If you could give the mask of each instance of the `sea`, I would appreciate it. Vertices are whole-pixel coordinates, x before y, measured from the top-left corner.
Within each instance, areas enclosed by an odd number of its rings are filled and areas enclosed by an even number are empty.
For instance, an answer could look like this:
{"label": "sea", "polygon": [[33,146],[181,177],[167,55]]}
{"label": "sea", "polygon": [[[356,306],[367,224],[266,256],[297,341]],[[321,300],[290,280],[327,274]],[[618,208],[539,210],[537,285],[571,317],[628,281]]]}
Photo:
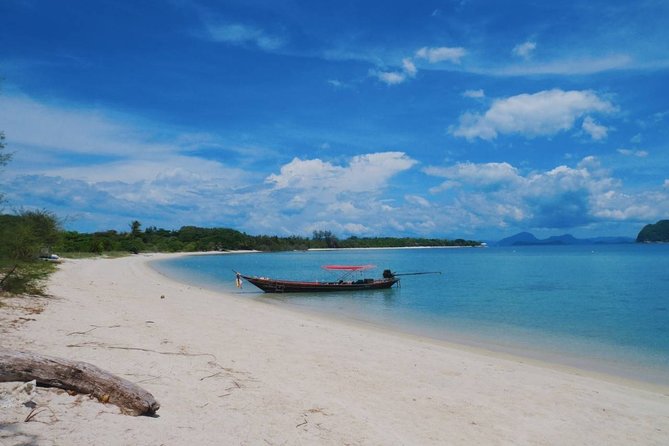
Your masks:
{"label": "sea", "polygon": [[[580,245],[456,248],[354,249],[188,256],[151,262],[154,268],[175,280],[267,303],[378,326],[387,329],[472,347],[663,386],[669,385],[669,244],[621,244],[617,245]],[[384,268],[399,273],[432,272],[428,274],[402,276],[399,287],[377,291],[303,294],[264,294],[248,282],[240,289],[236,287],[234,270],[244,274],[295,280],[335,280],[339,276],[321,268],[328,264],[351,265],[373,264],[375,269],[362,273],[362,277],[380,277]]]}

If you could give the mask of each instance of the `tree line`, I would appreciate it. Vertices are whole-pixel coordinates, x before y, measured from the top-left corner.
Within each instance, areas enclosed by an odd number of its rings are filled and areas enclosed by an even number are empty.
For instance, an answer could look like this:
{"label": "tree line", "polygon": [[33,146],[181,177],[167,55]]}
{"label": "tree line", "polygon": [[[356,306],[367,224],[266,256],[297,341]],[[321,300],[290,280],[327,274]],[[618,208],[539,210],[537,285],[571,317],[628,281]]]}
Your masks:
{"label": "tree line", "polygon": [[264,235],[251,235],[229,228],[205,228],[193,226],[185,226],[175,230],[160,229],[152,225],[142,230],[141,223],[136,220],[130,223],[127,232],[112,230],[88,233],[63,230],[57,216],[46,210],[23,210],[13,214],[0,215],[0,290],[16,293],[42,294],[44,280],[54,269],[53,263],[42,260],[55,260],[53,254],[62,256],[97,255],[113,253],[168,252],[201,252],[235,250],[281,251],[337,248],[369,248],[435,246],[479,246],[481,242],[459,239],[372,237],[351,237],[340,239],[330,231],[314,231],[312,237],[292,236],[283,237]]}
{"label": "tree line", "polygon": [[100,254],[104,252],[121,251],[136,253],[143,252],[187,252],[237,250],[279,251],[333,248],[409,247],[414,246],[479,246],[480,242],[470,240],[458,239],[453,240],[428,238],[360,237],[353,236],[345,239],[340,239],[330,231],[314,231],[312,237],[294,236],[283,237],[266,235],[250,235],[231,228],[205,228],[193,226],[185,226],[175,230],[161,229],[151,226],[142,231],[140,221],[133,221],[128,232],[109,231],[89,233],[82,233],[74,231],[63,231],[61,240],[53,246],[54,250],[61,253],[78,252],[88,252]]}

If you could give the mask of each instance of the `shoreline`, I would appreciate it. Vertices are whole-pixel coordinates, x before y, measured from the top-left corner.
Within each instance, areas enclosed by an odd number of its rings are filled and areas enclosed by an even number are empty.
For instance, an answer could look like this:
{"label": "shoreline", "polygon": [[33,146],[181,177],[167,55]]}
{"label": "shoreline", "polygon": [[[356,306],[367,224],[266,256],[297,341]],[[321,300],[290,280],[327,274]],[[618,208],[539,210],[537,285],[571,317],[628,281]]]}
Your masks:
{"label": "shoreline", "polygon": [[[40,446],[65,441],[69,444],[222,444],[465,444],[666,444],[669,439],[669,397],[667,393],[558,369],[511,357],[506,358],[412,336],[308,314],[178,282],[155,271],[147,262],[172,255],[137,255],[118,259],[66,260],[48,284],[52,297],[43,311],[3,335],[3,345],[89,362],[147,388],[162,405],[157,418],[123,416],[112,406],[40,387],[35,402],[47,408],[31,423],[0,419],[0,444],[23,441]],[[27,407],[15,409],[25,418]]]}
{"label": "shoreline", "polygon": [[[488,340],[452,331],[442,336],[434,335],[421,331],[397,326],[387,323],[357,319],[344,315],[323,312],[284,302],[268,301],[260,304],[271,305],[307,316],[320,317],[327,321],[396,336],[415,340],[419,342],[431,343],[451,349],[522,363],[532,364],[538,367],[557,370],[574,375],[590,377],[595,379],[617,383],[636,388],[669,395],[669,385],[657,379],[645,379],[637,371],[626,366],[633,364],[622,364],[602,359],[593,360],[584,356],[568,355],[559,352],[545,351],[538,347],[507,343],[492,343]],[[658,377],[665,371],[653,368],[653,376]]]}
{"label": "shoreline", "polygon": [[[272,305],[285,310],[309,316],[319,317],[339,323],[350,324],[357,327],[367,328],[444,345],[452,348],[524,362],[531,362],[536,365],[549,368],[556,368],[573,374],[589,376],[664,393],[669,393],[669,381],[667,369],[656,365],[641,364],[628,357],[612,355],[608,356],[591,357],[585,352],[552,350],[545,340],[543,344],[523,344],[519,338],[494,340],[486,335],[460,332],[456,329],[447,330],[417,325],[402,320],[375,320],[356,317],[345,312],[330,311],[322,308],[316,308],[280,299],[280,295],[265,294],[261,292],[236,294],[233,289],[229,290],[210,284],[204,284],[185,278],[173,277],[163,272],[152,264],[166,259],[190,256],[258,253],[258,251],[224,251],[208,253],[189,253],[159,254],[167,256],[149,261],[148,265],[167,279],[221,293],[234,293],[234,297],[251,299],[263,304]],[[593,348],[615,349],[620,347],[607,344],[592,345]],[[328,248],[315,251],[359,249],[377,249],[377,248]],[[438,248],[457,249],[467,247],[434,247]],[[414,249],[412,248],[379,248],[378,249]],[[543,335],[528,332],[527,336]],[[250,284],[252,291],[257,290]],[[578,338],[571,341],[578,342]]]}

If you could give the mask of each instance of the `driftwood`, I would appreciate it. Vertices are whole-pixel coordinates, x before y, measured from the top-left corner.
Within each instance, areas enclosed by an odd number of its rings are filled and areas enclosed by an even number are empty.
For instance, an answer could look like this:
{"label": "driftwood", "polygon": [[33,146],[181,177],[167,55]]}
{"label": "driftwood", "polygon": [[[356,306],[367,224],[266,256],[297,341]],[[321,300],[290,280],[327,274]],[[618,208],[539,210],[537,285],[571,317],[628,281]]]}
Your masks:
{"label": "driftwood", "polygon": [[132,415],[153,415],[159,409],[160,405],[150,393],[133,383],[103,370],[91,364],[42,355],[30,352],[12,350],[0,347],[0,382],[25,381],[36,380],[38,385],[63,389],[91,395],[104,403],[108,402],[120,407],[124,413]]}

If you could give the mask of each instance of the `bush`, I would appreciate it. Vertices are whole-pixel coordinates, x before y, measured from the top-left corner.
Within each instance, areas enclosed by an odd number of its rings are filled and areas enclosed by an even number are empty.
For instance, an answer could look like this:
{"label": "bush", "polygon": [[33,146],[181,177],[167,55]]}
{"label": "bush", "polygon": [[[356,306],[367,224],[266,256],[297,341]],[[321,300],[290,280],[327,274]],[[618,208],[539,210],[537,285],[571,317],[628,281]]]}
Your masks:
{"label": "bush", "polygon": [[41,253],[48,254],[53,246],[58,243],[61,236],[59,222],[55,215],[45,210],[21,211],[16,215],[0,215],[0,258],[16,261],[29,261],[37,259]]}
{"label": "bush", "polygon": [[47,211],[22,211],[14,215],[0,215],[0,290],[14,294],[44,294],[44,281],[55,268],[54,264],[39,260],[40,255],[47,255],[51,253],[51,247],[57,243],[60,237],[59,222],[53,214]]}
{"label": "bush", "polygon": [[20,263],[10,266],[6,264],[0,266],[0,290],[12,294],[45,295],[46,278],[55,270],[55,265],[49,262],[35,261],[37,262]]}

